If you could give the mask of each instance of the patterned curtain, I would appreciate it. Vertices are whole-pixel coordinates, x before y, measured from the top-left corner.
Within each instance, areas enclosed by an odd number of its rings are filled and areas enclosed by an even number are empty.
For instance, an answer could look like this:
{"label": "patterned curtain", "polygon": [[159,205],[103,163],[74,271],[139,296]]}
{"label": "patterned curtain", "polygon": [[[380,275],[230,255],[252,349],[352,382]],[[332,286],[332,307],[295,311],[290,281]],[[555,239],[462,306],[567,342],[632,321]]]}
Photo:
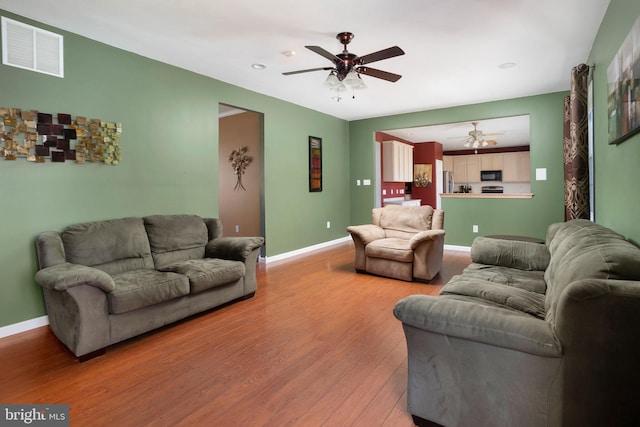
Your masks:
{"label": "patterned curtain", "polygon": [[563,145],[564,159],[564,168],[565,220],[579,218],[590,219],[589,188],[588,145],[588,124],[587,115],[588,79],[589,67],[584,63],[572,68],[570,96],[564,98],[564,141]]}

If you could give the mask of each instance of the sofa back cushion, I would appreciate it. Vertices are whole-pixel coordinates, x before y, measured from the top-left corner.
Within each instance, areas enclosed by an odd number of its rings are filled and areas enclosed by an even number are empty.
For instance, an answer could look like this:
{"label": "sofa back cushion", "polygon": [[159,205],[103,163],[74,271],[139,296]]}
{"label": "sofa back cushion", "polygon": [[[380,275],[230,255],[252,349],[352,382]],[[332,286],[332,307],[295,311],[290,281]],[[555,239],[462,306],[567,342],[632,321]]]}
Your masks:
{"label": "sofa back cushion", "polygon": [[209,240],[207,225],[201,217],[194,215],[154,215],[143,218],[148,236],[154,263],[156,268],[162,268],[176,262],[203,258],[205,254],[205,247]]}
{"label": "sofa back cushion", "polygon": [[640,280],[640,249],[619,234],[605,227],[583,219],[569,221],[560,225],[554,225],[554,231],[548,244],[551,255],[549,265],[545,272],[545,280],[547,284],[547,291],[545,305],[547,312],[547,320],[554,323],[556,304],[563,290],[571,283],[581,279],[590,278]]}
{"label": "sofa back cushion", "polygon": [[378,219],[375,212],[373,215],[374,225],[377,218],[379,223],[377,225],[384,229],[387,237],[403,238],[409,239],[418,232],[431,229],[434,210],[431,206],[426,205],[422,206],[408,206],[390,205],[380,209]]}
{"label": "sofa back cushion", "polygon": [[153,269],[153,263],[149,243],[142,219],[138,218],[126,218],[120,219],[82,223],[69,226],[60,234],[64,247],[66,260],[71,263],[95,267],[111,275],[127,271],[142,269]]}

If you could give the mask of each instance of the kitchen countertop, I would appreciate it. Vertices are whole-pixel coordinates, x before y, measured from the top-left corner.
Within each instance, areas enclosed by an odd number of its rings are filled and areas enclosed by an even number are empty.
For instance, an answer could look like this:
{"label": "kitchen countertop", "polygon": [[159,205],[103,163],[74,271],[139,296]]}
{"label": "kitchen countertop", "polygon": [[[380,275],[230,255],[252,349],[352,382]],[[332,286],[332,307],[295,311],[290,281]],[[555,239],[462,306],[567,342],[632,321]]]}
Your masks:
{"label": "kitchen countertop", "polygon": [[450,198],[473,199],[471,198],[480,199],[526,199],[533,198],[534,195],[531,193],[442,193],[439,195],[443,198]]}

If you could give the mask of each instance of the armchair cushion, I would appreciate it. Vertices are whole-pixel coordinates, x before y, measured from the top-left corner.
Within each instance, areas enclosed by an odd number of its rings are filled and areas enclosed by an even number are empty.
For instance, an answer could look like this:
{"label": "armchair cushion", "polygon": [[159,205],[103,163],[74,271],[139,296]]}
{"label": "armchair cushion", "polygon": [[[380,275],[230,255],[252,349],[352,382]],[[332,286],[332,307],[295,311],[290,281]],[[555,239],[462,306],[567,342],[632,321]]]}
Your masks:
{"label": "armchair cushion", "polygon": [[373,241],[365,246],[365,253],[368,257],[383,258],[401,262],[413,262],[413,250],[409,244],[409,240],[397,238],[387,238]]}

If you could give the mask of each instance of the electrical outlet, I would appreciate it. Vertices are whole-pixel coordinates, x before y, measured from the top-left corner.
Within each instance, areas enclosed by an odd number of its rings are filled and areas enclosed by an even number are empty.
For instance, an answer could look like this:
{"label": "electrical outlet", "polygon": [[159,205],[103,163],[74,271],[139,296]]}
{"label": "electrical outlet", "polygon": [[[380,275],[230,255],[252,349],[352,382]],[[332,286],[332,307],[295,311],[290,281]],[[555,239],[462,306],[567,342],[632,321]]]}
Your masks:
{"label": "electrical outlet", "polygon": [[238,233],[239,233],[239,225],[235,225],[235,232]]}
{"label": "electrical outlet", "polygon": [[327,221],[326,225],[327,229],[330,229],[331,228],[331,224],[330,221]]}
{"label": "electrical outlet", "polygon": [[478,225],[473,225],[472,230],[473,228],[473,233],[478,233]]}

